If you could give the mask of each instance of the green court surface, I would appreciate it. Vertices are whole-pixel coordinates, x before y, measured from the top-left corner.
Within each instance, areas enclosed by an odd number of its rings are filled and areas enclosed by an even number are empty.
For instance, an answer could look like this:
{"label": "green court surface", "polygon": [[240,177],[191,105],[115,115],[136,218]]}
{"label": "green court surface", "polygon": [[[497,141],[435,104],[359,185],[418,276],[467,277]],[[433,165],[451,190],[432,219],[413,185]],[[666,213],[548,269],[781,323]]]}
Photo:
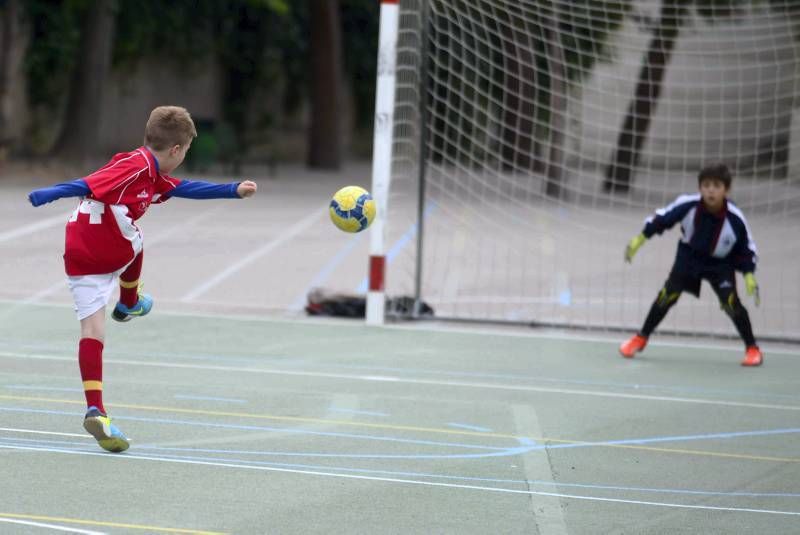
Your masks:
{"label": "green court surface", "polygon": [[686,345],[667,338],[656,339],[636,360],[621,359],[615,350],[619,340],[512,328],[475,328],[427,323],[370,328],[357,321],[300,321],[165,312],[156,308],[150,316],[124,324],[108,323],[104,371],[105,403],[115,421],[133,441],[125,454],[105,454],[81,428],[84,403],[77,363],[77,323],[69,306],[3,301],[0,310],[0,532],[157,533],[499,533],[551,534],[640,533],[796,533],[800,524],[800,359],[797,349],[765,346],[766,364],[757,370],[740,367],[741,347],[714,343]]}

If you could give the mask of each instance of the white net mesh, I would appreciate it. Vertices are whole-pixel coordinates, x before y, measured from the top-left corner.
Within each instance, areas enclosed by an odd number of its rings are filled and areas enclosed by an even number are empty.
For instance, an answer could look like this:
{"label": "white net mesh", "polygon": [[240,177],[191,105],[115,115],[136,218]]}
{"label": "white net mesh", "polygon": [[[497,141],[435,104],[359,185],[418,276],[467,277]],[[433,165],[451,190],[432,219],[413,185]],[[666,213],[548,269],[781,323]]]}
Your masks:
{"label": "white net mesh", "polygon": [[[800,57],[797,1],[641,1],[427,0],[402,0],[399,44],[394,168],[388,227],[398,238],[390,252],[387,293],[412,293],[420,279],[420,297],[442,317],[560,324],[579,327],[638,328],[672,265],[680,226],[647,242],[630,266],[622,261],[624,245],[641,230],[644,218],[682,193],[697,192],[697,173],[704,163],[722,160],[735,171],[731,196],[747,217],[759,249],[758,277],[763,300],[758,310],[745,298],[757,335],[800,339],[800,112]],[[699,301],[685,294],[658,330],[722,334],[736,333],[707,285]],[[419,217],[409,202],[419,191],[420,161],[424,161],[421,262],[409,238]],[[696,6],[717,6],[707,12]]]}

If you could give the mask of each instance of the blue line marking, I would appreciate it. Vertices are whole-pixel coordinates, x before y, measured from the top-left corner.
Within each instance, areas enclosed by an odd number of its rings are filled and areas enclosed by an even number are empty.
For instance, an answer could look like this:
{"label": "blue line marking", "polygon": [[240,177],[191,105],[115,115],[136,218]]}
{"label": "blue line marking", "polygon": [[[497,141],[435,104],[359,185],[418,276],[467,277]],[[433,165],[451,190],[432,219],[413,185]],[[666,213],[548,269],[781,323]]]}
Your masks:
{"label": "blue line marking", "polygon": [[[770,430],[717,433],[697,435],[673,436],[658,437],[638,439],[628,439],[588,443],[582,445],[588,445],[593,444],[606,446],[611,445],[645,444],[669,442],[675,442],[718,439],[725,439],[743,437],[768,436],[800,433],[800,428],[787,428]],[[582,444],[560,444],[558,445],[549,446],[549,449],[575,447]]]}
{"label": "blue line marking", "polygon": [[[184,456],[165,454],[157,456],[145,452],[137,452],[141,457],[156,458],[160,457],[191,460],[225,462],[232,462],[255,465],[327,470],[337,470],[343,472],[378,474],[397,476],[411,476],[450,480],[505,483],[554,487],[581,488],[587,489],[625,491],[671,494],[705,495],[731,497],[761,497],[794,498],[800,497],[800,493],[742,492],[729,492],[702,490],[637,487],[630,487],[614,485],[601,485],[533,480],[526,480],[495,478],[489,478],[419,472],[381,470],[323,465],[261,461],[249,459],[234,459],[215,457]],[[19,443],[31,443],[34,448],[38,443],[58,445],[61,449],[71,451],[86,451],[86,442],[81,443],[65,441],[12,438],[5,438],[0,441],[0,446],[14,447]],[[79,446],[68,448],[67,445]]]}
{"label": "blue line marking", "polygon": [[[175,424],[203,427],[263,431],[274,431],[284,433],[306,434],[318,436],[328,436],[392,442],[463,448],[507,451],[509,448],[469,444],[394,438],[369,435],[314,431],[310,430],[261,426],[226,424],[168,419],[147,418],[127,416],[120,416],[116,413],[113,417],[117,420],[139,421],[150,423]],[[761,436],[770,436],[800,433],[800,428],[785,428],[781,429],[762,430],[692,435],[671,436],[631,439],[626,439],[566,444],[538,445],[533,449],[550,449],[585,448],[601,446],[640,444],[720,439]],[[0,407],[0,411],[26,413],[74,416],[83,416],[83,414],[64,411],[60,411],[11,407]],[[530,440],[525,437],[518,440]]]}
{"label": "blue line marking", "polygon": [[175,394],[173,397],[176,399],[199,400],[202,401],[218,401],[223,402],[238,403],[243,404],[248,402],[245,400],[239,399],[225,398],[204,396],[184,395],[179,394]]}
{"label": "blue line marking", "polygon": [[356,410],[340,408],[333,407],[329,407],[328,411],[335,412],[356,414],[386,417],[390,415],[384,412],[370,411]]}
{"label": "blue line marking", "polygon": [[[605,446],[654,443],[732,438],[750,436],[764,436],[800,433],[800,428],[795,428],[696,435],[656,437],[651,438],[629,439],[571,444],[539,445],[525,438],[519,438],[521,446],[509,448],[494,447],[471,444],[448,443],[431,441],[404,439],[343,433],[323,432],[300,429],[277,428],[264,426],[251,426],[175,420],[116,416],[117,420],[141,421],[153,423],[176,424],[203,427],[266,431],[271,431],[318,436],[328,436],[400,443],[406,443],[469,449],[492,450],[492,453],[460,454],[395,455],[379,454],[345,454],[282,452],[266,452],[231,450],[204,450],[185,448],[161,448],[173,451],[198,451],[218,453],[229,453],[286,456],[374,459],[460,459],[494,457],[518,455],[537,450],[548,450]],[[66,415],[74,416],[76,414],[62,411],[0,407],[0,411],[30,413]],[[139,445],[140,448],[153,448],[157,446]],[[526,439],[532,444],[525,444]]]}
{"label": "blue line marking", "polygon": [[[417,232],[417,224],[413,223],[399,239],[395,242],[386,255],[386,260],[387,266],[391,264],[394,259],[411,240],[413,239]],[[368,276],[364,278],[356,289],[355,292],[359,294],[363,294],[367,292],[369,281]],[[430,214],[438,207],[437,203],[433,202],[424,210],[423,219],[427,219]]]}
{"label": "blue line marking", "polygon": [[451,427],[469,430],[481,432],[490,432],[493,430],[488,428],[484,427],[477,426],[459,423],[454,422],[450,422],[446,424]]}
{"label": "blue line marking", "polygon": [[332,367],[336,368],[375,371],[388,371],[400,374],[426,374],[450,377],[470,377],[486,379],[500,379],[527,380],[539,382],[558,384],[572,384],[586,386],[598,386],[615,387],[640,391],[644,389],[657,390],[669,392],[687,392],[701,394],[720,394],[747,395],[758,398],[799,400],[800,396],[788,394],[774,394],[744,390],[714,389],[667,385],[627,383],[609,381],[587,380],[513,374],[484,373],[429,369],[423,368],[402,368],[386,366],[378,366],[347,364],[337,364]]}
{"label": "blue line marking", "polygon": [[[499,447],[476,444],[469,444],[409,439],[345,433],[314,431],[310,430],[263,426],[224,424],[205,422],[123,416],[115,412],[114,421],[136,421],[171,425],[175,424],[210,428],[261,431],[271,431],[293,434],[369,440],[374,441],[436,446],[455,448],[474,449],[493,451],[506,451],[508,447]],[[73,413],[69,412],[38,409],[29,409],[6,407],[0,407],[0,411],[13,412],[58,415],[64,415],[72,417],[79,416],[83,419],[83,413]]]}

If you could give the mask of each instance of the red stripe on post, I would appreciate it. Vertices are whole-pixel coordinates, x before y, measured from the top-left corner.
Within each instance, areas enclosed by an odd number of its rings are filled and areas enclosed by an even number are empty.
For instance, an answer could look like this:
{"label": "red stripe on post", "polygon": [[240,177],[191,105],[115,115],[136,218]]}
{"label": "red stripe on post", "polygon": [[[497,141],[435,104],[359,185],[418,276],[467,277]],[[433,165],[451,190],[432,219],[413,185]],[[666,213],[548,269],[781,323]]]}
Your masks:
{"label": "red stripe on post", "polygon": [[385,256],[370,256],[369,273],[369,291],[384,291],[385,260]]}
{"label": "red stripe on post", "polygon": [[398,4],[399,2],[399,0],[381,0],[381,3],[384,4]]}

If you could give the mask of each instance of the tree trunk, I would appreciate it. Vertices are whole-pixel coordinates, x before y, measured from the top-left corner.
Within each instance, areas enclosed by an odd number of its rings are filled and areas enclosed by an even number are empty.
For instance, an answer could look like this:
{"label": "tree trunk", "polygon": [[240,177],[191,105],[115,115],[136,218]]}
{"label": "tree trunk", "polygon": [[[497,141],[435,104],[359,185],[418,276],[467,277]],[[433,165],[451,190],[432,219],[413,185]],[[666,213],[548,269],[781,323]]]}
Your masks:
{"label": "tree trunk", "polygon": [[497,14],[503,35],[502,46],[504,82],[501,98],[502,105],[500,130],[502,167],[507,170],[533,171],[541,168],[539,160],[535,121],[538,112],[536,83],[537,79],[536,64],[536,39],[533,35],[534,28],[530,28],[528,22],[521,14],[511,11],[499,10]]}
{"label": "tree trunk", "polygon": [[311,120],[308,142],[308,166],[314,168],[336,170],[340,168],[342,159],[341,122],[342,86],[342,42],[338,0],[311,0],[311,33],[310,37],[311,63]]}
{"label": "tree trunk", "polygon": [[101,105],[104,86],[110,69],[112,49],[114,40],[117,0],[94,0],[88,10],[82,33],[61,134],[53,150],[59,157],[82,163],[97,153],[98,127],[101,121]]}
{"label": "tree trunk", "polygon": [[549,87],[550,119],[549,123],[550,139],[549,153],[545,175],[546,179],[545,194],[550,197],[559,198],[563,195],[564,162],[564,147],[566,122],[567,92],[568,88],[567,79],[566,55],[562,40],[562,31],[558,12],[553,11],[544,22],[545,26],[546,46],[549,76]]}
{"label": "tree trunk", "polygon": [[608,192],[627,192],[635,169],[639,162],[641,149],[643,145],[661,92],[664,75],[680,31],[686,17],[688,0],[662,0],[660,20],[650,44],[640,72],[634,98],[630,105],[621,131],[618,138],[616,152],[606,170],[606,176],[603,189]]}
{"label": "tree trunk", "polygon": [[11,85],[13,77],[11,72],[12,64],[12,51],[17,34],[19,17],[19,5],[18,0],[8,0],[0,11],[0,162],[5,159],[11,136],[9,130],[11,107],[10,99]]}

